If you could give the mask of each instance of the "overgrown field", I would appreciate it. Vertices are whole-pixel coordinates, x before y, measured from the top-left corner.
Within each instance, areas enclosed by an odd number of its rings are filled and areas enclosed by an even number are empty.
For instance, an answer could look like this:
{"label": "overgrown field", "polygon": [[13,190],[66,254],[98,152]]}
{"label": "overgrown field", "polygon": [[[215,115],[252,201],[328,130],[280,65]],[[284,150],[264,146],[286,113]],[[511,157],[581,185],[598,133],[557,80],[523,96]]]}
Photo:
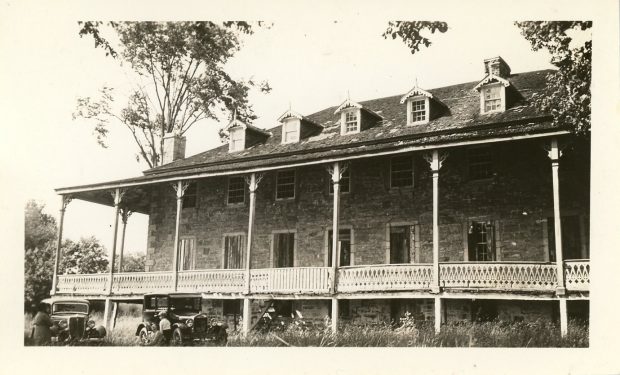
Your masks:
{"label": "overgrown field", "polygon": [[[296,323],[275,332],[252,333],[245,337],[240,332],[229,332],[228,346],[302,346],[325,347],[589,347],[589,334],[588,325],[582,322],[570,321],[568,336],[561,338],[558,325],[547,321],[523,322],[514,323],[496,322],[449,324],[442,327],[442,333],[435,334],[432,324],[414,324],[410,321],[404,319],[397,329],[387,324],[368,326],[344,325],[336,335],[332,334],[329,328],[315,328],[309,329]],[[136,328],[141,318],[136,314],[125,314],[118,317],[115,328],[100,345],[113,346],[137,346]],[[27,314],[25,318],[24,343],[30,345],[31,316]],[[95,314],[92,318],[101,323],[101,314]]]}

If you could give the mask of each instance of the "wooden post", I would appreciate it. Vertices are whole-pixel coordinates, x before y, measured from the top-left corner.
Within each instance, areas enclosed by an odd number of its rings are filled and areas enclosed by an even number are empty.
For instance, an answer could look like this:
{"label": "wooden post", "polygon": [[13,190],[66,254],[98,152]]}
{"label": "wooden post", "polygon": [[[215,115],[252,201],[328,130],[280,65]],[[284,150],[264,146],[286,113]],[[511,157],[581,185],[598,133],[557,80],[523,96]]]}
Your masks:
{"label": "wooden post", "polygon": [[120,212],[121,212],[121,218],[123,225],[119,255],[119,259],[118,272],[123,272],[123,258],[125,239],[127,222],[129,217],[132,213],[129,209],[125,208],[122,208]]}
{"label": "wooden post", "polygon": [[118,312],[119,302],[116,302],[116,301],[112,303],[112,309],[111,324],[111,328],[113,329],[115,328]]}
{"label": "wooden post", "polygon": [[437,297],[434,298],[434,326],[435,332],[436,334],[440,333],[442,320],[442,303],[441,298],[437,296]]}
{"label": "wooden post", "polygon": [[177,292],[178,280],[178,269],[179,241],[180,224],[182,209],[183,197],[186,190],[189,184],[187,182],[180,181],[172,185],[176,192],[176,213],[175,234],[173,248],[173,291]]}
{"label": "wooden post", "polygon": [[568,329],[567,323],[568,319],[567,314],[567,299],[564,297],[560,297],[559,302],[560,324],[561,337],[565,337],[567,335]]}
{"label": "wooden post", "polygon": [[331,330],[333,334],[336,334],[338,330],[339,308],[339,304],[337,298],[332,297],[331,302],[332,302],[331,317]]}
{"label": "wooden post", "polygon": [[[339,231],[340,200],[340,187],[339,185],[342,171],[341,170],[339,162],[335,162],[330,170],[333,184],[333,212],[332,235],[332,252],[331,256],[332,274],[331,294],[336,294],[336,282],[338,263],[339,260],[338,255]],[[334,327],[334,323],[337,319],[332,318],[332,327]],[[333,300],[331,305],[334,305]]]}
{"label": "wooden post", "polygon": [[112,193],[114,201],[114,213],[115,213],[113,233],[113,240],[111,256],[110,261],[110,266],[108,288],[108,294],[112,294],[113,281],[114,267],[116,250],[118,230],[118,225],[120,205],[122,198],[125,192],[119,188],[116,188],[114,193]]}
{"label": "wooden post", "polygon": [[59,222],[57,242],[56,250],[55,254],[54,271],[51,290],[49,295],[55,295],[57,287],[58,275],[60,260],[60,255],[62,248],[62,239],[63,231],[64,215],[68,204],[71,200],[70,196],[61,195],[61,206],[59,214]]}
{"label": "wooden post", "polygon": [[251,300],[248,298],[244,298],[243,303],[243,314],[242,333],[244,337],[249,333],[251,320]]}
{"label": "wooden post", "polygon": [[564,295],[566,292],[564,280],[564,268],[562,246],[562,238],[561,221],[560,204],[559,175],[558,171],[559,167],[559,159],[561,155],[561,152],[558,148],[558,143],[556,138],[551,138],[551,146],[548,152],[548,155],[552,163],[553,202],[554,206],[554,226],[555,248],[556,261],[557,279],[557,295]]}
{"label": "wooden post", "polygon": [[246,183],[248,183],[249,189],[250,198],[249,217],[247,239],[245,273],[245,290],[246,294],[250,294],[250,280],[251,258],[251,254],[253,238],[254,224],[255,215],[256,193],[257,188],[259,183],[263,176],[263,175],[256,176],[256,173],[252,173],[249,178],[250,179],[246,178]]}
{"label": "wooden post", "polygon": [[447,153],[440,154],[438,150],[433,150],[431,155],[425,155],[425,159],[430,165],[432,173],[433,185],[433,227],[432,231],[433,235],[433,281],[431,287],[431,293],[439,293],[440,289],[439,271],[439,237],[438,214],[439,216],[438,207],[438,202],[439,188],[438,184],[439,176],[439,171],[443,162],[447,158]]}
{"label": "wooden post", "polygon": [[105,304],[103,318],[105,327],[107,332],[111,331],[110,310],[111,312],[111,301],[110,297],[105,299]]}

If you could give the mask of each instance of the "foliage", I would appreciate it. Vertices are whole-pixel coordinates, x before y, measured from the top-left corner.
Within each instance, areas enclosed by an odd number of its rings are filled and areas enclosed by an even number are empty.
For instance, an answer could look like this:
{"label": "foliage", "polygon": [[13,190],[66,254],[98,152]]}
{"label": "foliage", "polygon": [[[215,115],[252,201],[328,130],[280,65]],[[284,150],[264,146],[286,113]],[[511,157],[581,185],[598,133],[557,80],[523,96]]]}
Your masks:
{"label": "foliage", "polygon": [[99,273],[107,271],[109,263],[105,249],[94,236],[82,238],[77,242],[69,240],[63,241],[63,253],[59,273],[78,274]]}
{"label": "foliage", "polygon": [[591,76],[592,43],[590,31],[592,25],[592,21],[527,21],[515,23],[521,30],[522,35],[530,42],[534,51],[545,48],[552,55],[551,63],[559,69],[547,75],[548,94],[535,98],[535,103],[543,109],[551,112],[554,117],[554,123],[561,126],[570,126],[574,133],[581,135],[587,135],[590,130],[591,95],[590,90]]}
{"label": "foliage", "polygon": [[45,206],[33,200],[26,202],[25,213],[25,230],[24,297],[25,309],[30,310],[38,302],[42,299],[49,297],[49,292],[51,288],[54,263],[54,254],[57,228],[55,219],[50,215],[43,212]]}
{"label": "foliage", "polygon": [[448,26],[446,22],[436,21],[390,21],[386,30],[382,35],[385,38],[391,37],[392,39],[401,38],[403,41],[411,51],[412,55],[419,51],[422,45],[425,47],[429,47],[432,43],[428,38],[422,35],[422,30],[428,30],[433,35],[436,31],[444,33],[448,30]]}
{"label": "foliage", "polygon": [[[146,254],[142,252],[143,253],[135,253],[123,254],[123,268],[121,272],[144,272],[146,263]],[[115,259],[115,269],[118,269],[119,258],[118,255]]]}
{"label": "foliage", "polygon": [[99,98],[79,98],[74,116],[92,120],[96,123],[94,130],[99,144],[105,148],[111,120],[124,125],[129,131],[138,149],[137,160],[144,160],[151,168],[162,164],[163,138],[167,132],[182,135],[195,124],[207,119],[217,120],[224,114],[235,110],[241,120],[250,122],[256,118],[248,101],[248,93],[251,88],[257,87],[263,92],[269,92],[271,87],[265,82],[258,83],[251,80],[234,80],[224,69],[226,63],[241,47],[240,35],[253,33],[252,26],[245,22],[225,22],[220,25],[210,22],[111,22],[106,25],[118,36],[119,46],[114,48],[110,39],[102,36],[102,22],[81,22],[80,36],[91,35],[95,42],[95,47],[103,48],[108,56],[118,59],[121,65],[130,66],[138,82],[128,95],[128,101],[120,111],[113,106],[118,94],[111,87],[102,87]]}

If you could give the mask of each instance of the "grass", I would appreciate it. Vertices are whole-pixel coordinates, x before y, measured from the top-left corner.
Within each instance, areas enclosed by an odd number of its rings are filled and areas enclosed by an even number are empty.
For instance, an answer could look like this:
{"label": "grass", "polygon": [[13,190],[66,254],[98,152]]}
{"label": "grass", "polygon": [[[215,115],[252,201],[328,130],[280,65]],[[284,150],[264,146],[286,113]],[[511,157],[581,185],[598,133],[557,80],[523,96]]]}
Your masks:
{"label": "grass", "polygon": [[[576,321],[569,321],[567,337],[561,337],[557,324],[544,320],[529,322],[508,323],[497,321],[492,322],[449,324],[443,326],[440,334],[435,334],[432,324],[415,324],[405,318],[397,329],[387,324],[368,326],[343,324],[338,333],[334,335],[329,328],[320,327],[308,328],[300,324],[292,324],[275,332],[260,333],[255,331],[245,337],[239,332],[229,332],[228,346],[242,347],[246,346],[259,347],[295,346],[308,347],[522,347],[589,347],[589,331],[587,323]],[[134,332],[141,318],[135,311],[118,315],[115,329],[98,345],[111,346],[137,346],[138,342]],[[32,316],[26,313],[24,331],[25,345],[31,345],[29,340]],[[98,324],[102,323],[102,313],[97,313],[90,315]]]}

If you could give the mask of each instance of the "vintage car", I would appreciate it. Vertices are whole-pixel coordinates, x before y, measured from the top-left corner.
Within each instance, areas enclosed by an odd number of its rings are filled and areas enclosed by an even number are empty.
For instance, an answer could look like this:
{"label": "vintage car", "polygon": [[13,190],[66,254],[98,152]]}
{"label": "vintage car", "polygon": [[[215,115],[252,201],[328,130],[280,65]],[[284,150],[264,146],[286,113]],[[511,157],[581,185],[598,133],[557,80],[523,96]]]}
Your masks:
{"label": "vintage car", "polygon": [[160,313],[165,311],[171,324],[172,334],[170,340],[170,345],[186,345],[198,341],[208,341],[220,345],[227,343],[227,324],[219,322],[213,322],[206,314],[202,313],[202,299],[200,295],[186,294],[146,294],[143,301],[143,320],[139,325],[135,333],[141,345],[157,345],[162,343],[163,339],[159,331]]}
{"label": "vintage car", "polygon": [[98,341],[104,338],[106,334],[105,328],[101,325],[97,326],[94,321],[90,317],[90,302],[84,299],[68,298],[60,299],[47,299],[43,301],[51,306],[51,318],[54,324],[51,329],[53,342],[64,343],[76,342],[88,340],[89,341]]}

